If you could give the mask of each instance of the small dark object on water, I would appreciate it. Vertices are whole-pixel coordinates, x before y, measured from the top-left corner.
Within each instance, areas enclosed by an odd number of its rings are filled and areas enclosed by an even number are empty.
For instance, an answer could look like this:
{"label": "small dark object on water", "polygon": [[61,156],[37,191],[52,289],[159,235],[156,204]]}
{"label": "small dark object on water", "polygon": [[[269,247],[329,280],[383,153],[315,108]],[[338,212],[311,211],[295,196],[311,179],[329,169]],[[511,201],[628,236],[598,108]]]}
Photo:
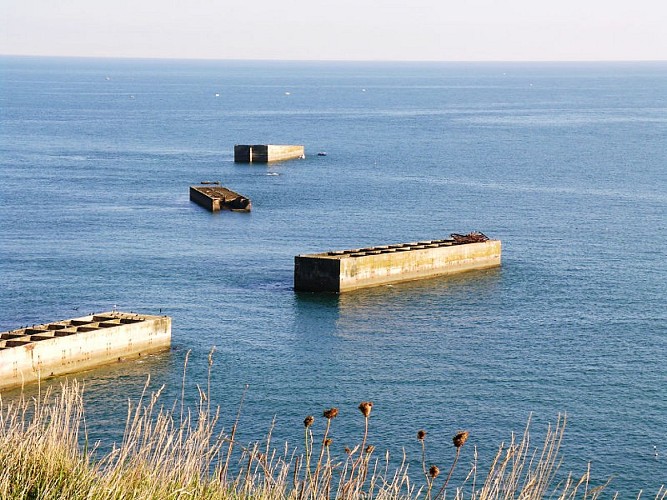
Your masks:
{"label": "small dark object on water", "polygon": [[489,240],[489,238],[481,232],[474,231],[464,235],[455,233],[452,233],[451,236],[454,241],[459,244],[474,243],[484,242]]}
{"label": "small dark object on water", "polygon": [[204,185],[220,185],[220,181],[201,181],[201,184]]}
{"label": "small dark object on water", "polygon": [[323,151],[319,152],[318,151],[317,156],[327,156],[327,153]]}

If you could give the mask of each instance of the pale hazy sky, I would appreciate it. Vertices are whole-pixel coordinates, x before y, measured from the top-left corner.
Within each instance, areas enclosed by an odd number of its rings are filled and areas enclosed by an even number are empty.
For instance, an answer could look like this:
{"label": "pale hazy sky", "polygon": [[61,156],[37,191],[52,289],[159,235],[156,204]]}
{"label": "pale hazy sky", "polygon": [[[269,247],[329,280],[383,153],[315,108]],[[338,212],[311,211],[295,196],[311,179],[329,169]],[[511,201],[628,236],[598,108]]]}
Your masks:
{"label": "pale hazy sky", "polygon": [[529,60],[667,60],[667,0],[281,0],[0,0],[0,54],[223,59],[360,60],[519,61]]}

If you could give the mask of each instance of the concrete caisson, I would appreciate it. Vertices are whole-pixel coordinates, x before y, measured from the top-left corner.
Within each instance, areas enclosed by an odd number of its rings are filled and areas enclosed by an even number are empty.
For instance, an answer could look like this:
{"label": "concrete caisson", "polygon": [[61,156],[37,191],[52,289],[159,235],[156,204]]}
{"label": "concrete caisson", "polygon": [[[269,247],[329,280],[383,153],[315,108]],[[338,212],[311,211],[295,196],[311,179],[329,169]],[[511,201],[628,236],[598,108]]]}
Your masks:
{"label": "concrete caisson", "polygon": [[373,247],[313,254],[299,255],[295,257],[294,281],[294,291],[341,292],[390,283],[426,278],[472,270],[501,266],[501,241],[494,240],[466,243],[461,243],[448,239]]}
{"label": "concrete caisson", "polygon": [[234,161],[241,163],[266,163],[271,162],[305,158],[305,148],[301,145],[234,145]]}
{"label": "concrete caisson", "polygon": [[0,332],[0,390],[16,387],[42,379],[76,372],[94,367],[169,349],[171,341],[171,318],[167,316],[155,316],[112,311],[66,320]]}
{"label": "concrete caisson", "polygon": [[243,212],[249,212],[252,208],[252,204],[250,199],[226,188],[221,186],[190,186],[189,196],[190,200],[207,209],[214,212],[224,209]]}

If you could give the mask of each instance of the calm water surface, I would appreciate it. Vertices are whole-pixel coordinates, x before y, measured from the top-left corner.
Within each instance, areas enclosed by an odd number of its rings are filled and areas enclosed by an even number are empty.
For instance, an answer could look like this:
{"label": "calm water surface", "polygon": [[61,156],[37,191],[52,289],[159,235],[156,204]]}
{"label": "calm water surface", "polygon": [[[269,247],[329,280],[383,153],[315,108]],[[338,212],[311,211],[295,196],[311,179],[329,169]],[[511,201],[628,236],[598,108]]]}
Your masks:
{"label": "calm water surface", "polygon": [[[356,407],[361,400],[374,400],[370,441],[398,456],[403,448],[418,465],[417,429],[429,431],[429,462],[448,465],[452,456],[451,436],[461,428],[471,431],[470,441],[486,460],[512,431],[521,432],[531,413],[536,439],[560,413],[568,414],[564,468],[583,472],[588,461],[598,483],[613,475],[612,487],[627,495],[642,488],[653,495],[667,477],[667,64],[412,64],[209,62],[2,58],[0,172],[0,330],[111,309],[170,314],[174,320],[172,352],[85,373],[89,427],[94,438],[109,443],[121,437],[128,398],[137,398],[149,372],[156,387],[164,383],[166,405],[180,395],[185,352],[190,351],[189,384],[205,384],[209,349],[216,346],[212,376],[213,401],[221,405],[225,425],[230,427],[247,384],[240,434],[244,442],[262,438],[276,417],[274,438],[300,446],[303,418],[335,405],[341,409],[332,436],[340,449],[359,440],[363,422]],[[302,253],[439,238],[476,229],[504,242],[503,267],[498,269],[335,295],[295,294],[292,289],[293,256]],[[210,213],[188,201],[188,185],[214,179],[254,200],[252,214]],[[235,143],[305,144],[307,159],[266,166],[233,164]],[[463,463],[473,460],[470,445]]]}

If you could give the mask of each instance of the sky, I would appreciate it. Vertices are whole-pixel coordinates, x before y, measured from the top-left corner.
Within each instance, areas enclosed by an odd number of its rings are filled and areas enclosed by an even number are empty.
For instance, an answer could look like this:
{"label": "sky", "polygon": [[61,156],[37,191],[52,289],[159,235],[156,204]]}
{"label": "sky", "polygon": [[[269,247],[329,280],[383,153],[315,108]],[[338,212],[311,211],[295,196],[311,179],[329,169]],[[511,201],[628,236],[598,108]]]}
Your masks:
{"label": "sky", "polygon": [[314,0],[0,0],[0,54],[62,56],[197,59],[449,61],[600,61],[667,60],[667,0]]}

